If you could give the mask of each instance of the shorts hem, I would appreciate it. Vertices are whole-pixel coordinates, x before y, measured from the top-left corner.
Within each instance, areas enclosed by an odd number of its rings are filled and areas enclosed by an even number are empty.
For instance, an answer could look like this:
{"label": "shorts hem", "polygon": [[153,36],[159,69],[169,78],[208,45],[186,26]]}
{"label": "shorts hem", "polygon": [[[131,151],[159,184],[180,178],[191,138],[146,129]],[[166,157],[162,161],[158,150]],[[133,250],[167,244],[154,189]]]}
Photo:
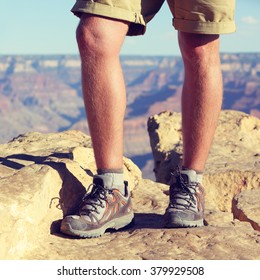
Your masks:
{"label": "shorts hem", "polygon": [[114,7],[107,5],[95,2],[77,1],[75,5],[72,7],[71,12],[80,18],[83,13],[97,15],[105,17],[119,20],[123,20],[131,23],[127,35],[131,36],[136,35],[142,35],[145,33],[146,25],[144,20],[143,17],[140,12],[136,11],[129,11],[118,7]]}
{"label": "shorts hem", "polygon": [[225,34],[232,33],[236,31],[236,26],[234,21],[224,22],[199,22],[180,19],[173,19],[173,25],[176,30],[190,33],[205,34]]}

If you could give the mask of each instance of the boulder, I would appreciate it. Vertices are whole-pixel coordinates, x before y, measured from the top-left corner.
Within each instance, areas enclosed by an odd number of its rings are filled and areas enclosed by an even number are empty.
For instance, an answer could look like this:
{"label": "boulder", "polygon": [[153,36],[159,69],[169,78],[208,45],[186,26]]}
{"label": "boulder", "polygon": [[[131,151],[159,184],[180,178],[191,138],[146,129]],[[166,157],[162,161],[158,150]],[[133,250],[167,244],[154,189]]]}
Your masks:
{"label": "boulder", "polygon": [[[232,205],[232,201],[235,195],[246,189],[252,189],[259,188],[260,184],[260,147],[259,143],[260,135],[260,120],[257,118],[238,111],[232,111],[228,110],[221,112],[218,125],[212,146],[206,166],[204,174],[203,184],[206,190],[206,203],[209,208],[218,210],[231,212]],[[179,165],[181,165],[182,157],[182,139],[181,114],[167,111],[149,118],[148,123],[148,129],[154,160],[154,169],[156,181],[161,183],[170,184],[171,172]]]}
{"label": "boulder", "polygon": [[[90,137],[78,131],[68,131],[61,133],[52,133],[48,134],[34,133],[29,133],[19,136],[7,144],[0,145],[0,219],[1,223],[0,234],[0,258],[18,258],[22,257],[25,251],[33,250],[38,240],[39,231],[50,232],[51,228],[51,224],[50,220],[54,221],[74,212],[86,190],[92,182],[92,178],[96,170],[95,162]],[[141,171],[128,158],[124,159],[125,180],[128,180],[131,191],[138,185],[138,181],[141,177]],[[46,217],[49,217],[49,222],[44,221]]]}
{"label": "boulder", "polygon": [[234,218],[238,219],[241,221],[249,222],[255,230],[256,230],[260,231],[260,189],[255,189],[253,190],[246,190],[235,196],[233,202],[233,210]]}

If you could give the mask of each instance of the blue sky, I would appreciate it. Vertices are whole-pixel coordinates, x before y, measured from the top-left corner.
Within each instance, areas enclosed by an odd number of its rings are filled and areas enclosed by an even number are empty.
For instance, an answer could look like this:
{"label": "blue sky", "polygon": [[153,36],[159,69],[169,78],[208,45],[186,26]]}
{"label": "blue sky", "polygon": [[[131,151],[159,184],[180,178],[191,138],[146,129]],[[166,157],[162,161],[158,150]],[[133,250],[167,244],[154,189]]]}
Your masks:
{"label": "blue sky", "polygon": [[[73,54],[78,53],[77,46],[75,40],[75,29],[79,20],[71,14],[70,9],[74,5],[75,0],[45,0],[41,1],[31,0],[0,0],[0,54]],[[171,25],[172,18],[166,3],[159,13],[148,26],[147,32],[145,36],[133,37],[127,38],[122,50],[122,54],[129,55],[133,54],[138,55],[179,55],[176,32]],[[260,52],[260,19],[259,15],[260,7],[260,0],[237,0],[236,13],[237,33],[222,36],[221,52]]]}

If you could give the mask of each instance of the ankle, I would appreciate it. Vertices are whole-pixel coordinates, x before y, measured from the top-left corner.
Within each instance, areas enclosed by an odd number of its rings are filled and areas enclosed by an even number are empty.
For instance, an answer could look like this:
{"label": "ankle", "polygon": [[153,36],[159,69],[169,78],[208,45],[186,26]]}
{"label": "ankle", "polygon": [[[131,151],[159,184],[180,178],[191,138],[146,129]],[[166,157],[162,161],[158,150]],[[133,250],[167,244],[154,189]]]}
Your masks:
{"label": "ankle", "polygon": [[106,184],[106,187],[110,189],[117,189],[123,194],[125,194],[125,190],[124,179],[123,169],[99,169],[98,168],[96,177],[103,179]]}
{"label": "ankle", "polygon": [[188,177],[190,181],[191,182],[202,183],[203,175],[203,171],[200,171],[184,167],[183,165],[180,171],[181,174],[186,174]]}

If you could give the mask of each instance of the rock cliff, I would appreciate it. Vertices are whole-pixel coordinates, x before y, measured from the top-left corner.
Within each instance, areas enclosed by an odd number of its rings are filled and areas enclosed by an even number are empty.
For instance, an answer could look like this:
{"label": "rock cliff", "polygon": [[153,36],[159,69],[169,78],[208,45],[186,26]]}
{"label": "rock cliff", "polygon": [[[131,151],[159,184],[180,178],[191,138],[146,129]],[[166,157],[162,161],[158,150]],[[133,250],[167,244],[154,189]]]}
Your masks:
{"label": "rock cliff", "polygon": [[[232,112],[224,112],[221,119],[204,182],[208,192],[205,221],[205,227],[190,229],[164,229],[163,224],[163,214],[168,202],[168,186],[164,184],[168,180],[167,174],[157,168],[157,175],[161,174],[161,183],[143,179],[140,171],[128,158],[124,159],[125,178],[129,182],[135,213],[135,224],[117,232],[109,231],[100,238],[92,239],[77,239],[66,236],[58,232],[62,216],[73,212],[77,202],[91,182],[95,167],[94,159],[90,138],[79,131],[68,131],[61,133],[43,134],[34,132],[19,136],[7,144],[0,145],[0,259],[7,259],[260,259],[259,182],[259,159],[257,141],[259,134],[259,120],[240,113]],[[149,119],[149,128],[151,139],[154,154],[156,163],[158,161],[157,152],[162,154],[171,144],[176,151],[167,152],[166,162],[174,154],[176,158],[181,158],[181,149],[175,144],[181,141],[177,119],[180,122],[180,115],[165,113]],[[233,125],[227,130],[232,132],[225,136],[230,142],[228,146],[234,150],[232,159],[223,151],[218,151],[217,143],[225,143],[225,139],[217,139],[224,136],[228,126],[227,122]],[[159,131],[166,124],[165,137],[159,137]],[[240,155],[247,140],[251,148]],[[160,168],[170,169],[161,157]],[[169,131],[177,131],[171,135],[173,140],[169,140]],[[234,132],[238,125],[241,131]],[[243,158],[243,163],[238,162]]]}

